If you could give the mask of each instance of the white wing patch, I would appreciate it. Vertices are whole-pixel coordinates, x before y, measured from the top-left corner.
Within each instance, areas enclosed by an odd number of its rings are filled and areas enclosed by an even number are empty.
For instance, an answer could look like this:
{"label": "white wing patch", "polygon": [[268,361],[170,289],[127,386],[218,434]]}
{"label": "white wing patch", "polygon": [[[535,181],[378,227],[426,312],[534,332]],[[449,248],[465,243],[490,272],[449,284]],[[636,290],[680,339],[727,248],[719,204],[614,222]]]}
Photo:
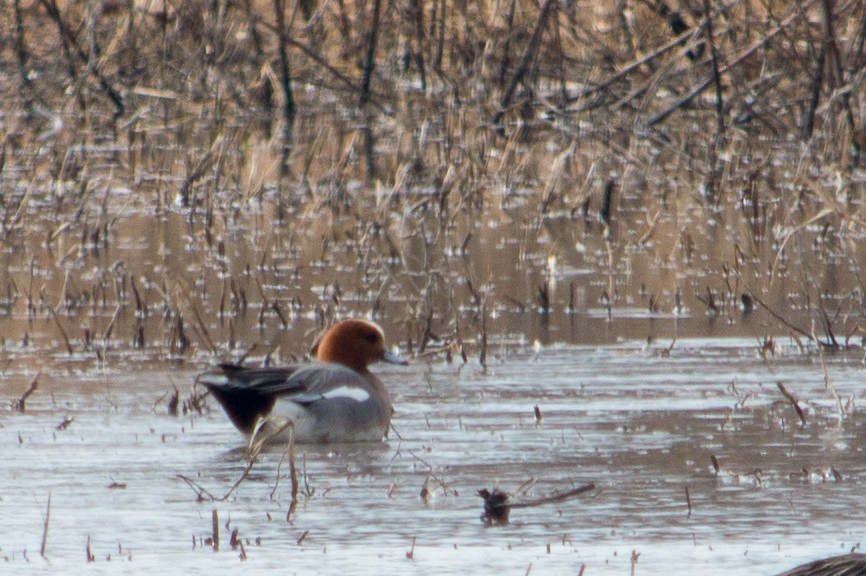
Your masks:
{"label": "white wing patch", "polygon": [[370,398],[370,394],[363,389],[357,387],[341,386],[328,391],[320,396],[327,399],[346,398],[354,400],[359,403],[367,400]]}
{"label": "white wing patch", "polygon": [[231,380],[225,374],[219,373],[206,373],[201,376],[198,381],[204,384],[210,384],[218,387],[222,386],[226,386],[230,384]]}

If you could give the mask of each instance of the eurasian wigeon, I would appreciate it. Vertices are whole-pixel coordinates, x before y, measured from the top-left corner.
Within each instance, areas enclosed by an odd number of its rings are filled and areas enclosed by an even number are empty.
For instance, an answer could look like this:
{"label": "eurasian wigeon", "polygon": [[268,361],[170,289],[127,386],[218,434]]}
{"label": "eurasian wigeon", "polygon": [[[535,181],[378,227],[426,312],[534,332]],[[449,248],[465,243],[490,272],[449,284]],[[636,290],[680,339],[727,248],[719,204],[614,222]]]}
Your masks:
{"label": "eurasian wigeon", "polygon": [[[217,370],[199,375],[195,380],[206,387],[220,403],[235,426],[249,438],[255,433],[257,437],[265,437],[281,429],[286,431],[271,439],[286,441],[289,433],[284,427],[287,422],[293,421],[293,439],[300,443],[380,441],[387,436],[392,410],[389,394],[380,379],[367,370],[369,365],[378,361],[407,365],[405,360],[387,349],[382,329],[375,323],[363,320],[352,319],[342,321],[329,328],[314,349],[318,362],[302,365],[271,368],[251,368],[225,363]],[[264,423],[258,430],[260,418]]]}
{"label": "eurasian wigeon", "polygon": [[866,554],[854,553],[850,553],[814,561],[802,565],[778,575],[779,576],[861,576],[866,574]]}

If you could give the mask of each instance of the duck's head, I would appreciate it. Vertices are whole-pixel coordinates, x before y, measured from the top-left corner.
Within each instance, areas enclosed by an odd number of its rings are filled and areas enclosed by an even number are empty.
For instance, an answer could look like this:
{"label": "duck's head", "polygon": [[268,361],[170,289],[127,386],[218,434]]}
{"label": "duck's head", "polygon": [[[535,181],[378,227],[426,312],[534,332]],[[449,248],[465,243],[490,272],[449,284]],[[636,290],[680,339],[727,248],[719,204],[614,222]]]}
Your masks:
{"label": "duck's head", "polygon": [[401,357],[387,349],[385,342],[384,331],[376,324],[369,321],[357,319],[349,319],[337,323],[329,328],[315,346],[313,350],[318,360],[322,362],[339,363],[360,372],[366,372],[369,365],[378,361],[382,361],[404,365],[408,363]]}

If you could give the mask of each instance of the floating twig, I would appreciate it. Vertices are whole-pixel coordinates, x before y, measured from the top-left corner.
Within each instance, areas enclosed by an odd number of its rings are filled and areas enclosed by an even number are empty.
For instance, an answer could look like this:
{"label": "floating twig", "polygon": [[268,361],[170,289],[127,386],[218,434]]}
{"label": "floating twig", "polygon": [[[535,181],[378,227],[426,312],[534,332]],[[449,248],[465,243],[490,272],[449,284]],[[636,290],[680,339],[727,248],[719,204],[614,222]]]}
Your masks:
{"label": "floating twig", "polygon": [[477,494],[484,500],[484,511],[480,519],[487,525],[508,524],[511,509],[532,507],[561,502],[597,488],[593,482],[559,494],[530,501],[509,504],[509,494],[496,488],[491,492],[486,489],[479,490]]}

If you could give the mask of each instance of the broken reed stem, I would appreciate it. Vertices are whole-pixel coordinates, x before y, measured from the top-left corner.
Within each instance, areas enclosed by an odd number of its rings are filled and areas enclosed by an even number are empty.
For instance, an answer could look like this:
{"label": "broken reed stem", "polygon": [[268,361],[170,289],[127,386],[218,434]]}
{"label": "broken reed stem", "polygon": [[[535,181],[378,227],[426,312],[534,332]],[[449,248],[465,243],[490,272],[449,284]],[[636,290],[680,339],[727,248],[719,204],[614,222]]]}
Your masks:
{"label": "broken reed stem", "polygon": [[687,514],[687,518],[691,518],[692,509],[692,505],[690,495],[689,487],[685,485],[685,493],[687,505],[688,512]]}
{"label": "broken reed stem", "polygon": [[293,428],[293,422],[289,421],[285,423],[277,430],[260,439],[258,437],[258,433],[264,425],[264,421],[260,420],[255,429],[251,437],[248,449],[248,463],[238,479],[232,485],[222,497],[218,498],[215,497],[195,482],[188,478],[182,475],[177,475],[195,489],[199,490],[199,498],[205,493],[212,500],[226,501],[231,495],[249,475],[263,446],[288,428]]}
{"label": "broken reed stem", "polygon": [[[224,495],[219,499],[223,501],[227,500],[231,495],[249,475],[257,459],[259,452],[264,442],[263,441],[251,447],[247,465],[241,474]],[[255,435],[254,433],[253,439],[255,439]]]}
{"label": "broken reed stem", "polygon": [[210,351],[215,354],[217,353],[217,349],[212,338],[211,337],[197,305],[192,301],[190,299],[189,303],[195,317],[199,331]]}
{"label": "broken reed stem", "polygon": [[46,554],[48,531],[51,513],[51,493],[49,492],[47,501],[45,519],[44,517],[43,531],[40,549],[40,555],[42,558],[46,558]]}
{"label": "broken reed stem", "polygon": [[721,469],[720,464],[717,458],[714,454],[711,454],[711,462],[713,466],[715,475],[718,476],[720,473]]}
{"label": "broken reed stem", "polygon": [[756,294],[750,290],[748,292],[752,299],[768,312],[769,314],[782,323],[791,330],[810,340],[814,341],[814,335],[792,324],[786,319],[777,313],[771,308]]}
{"label": "broken reed stem", "polygon": [[535,500],[516,503],[508,505],[513,509],[533,507],[543,505],[560,502],[595,489],[596,485],[592,482],[591,483],[584,485],[566,492]]}
{"label": "broken reed stem", "polygon": [[288,421],[281,430],[289,430],[289,438],[282,456],[278,464],[276,475],[276,482],[270,494],[272,501],[278,488],[283,461],[288,457],[291,485],[290,491],[291,497],[291,501],[289,509],[286,516],[286,521],[291,522],[297,505],[299,489],[294,444],[294,425],[293,421]]}
{"label": "broken reed stem", "polygon": [[414,553],[416,545],[417,536],[413,536],[412,538],[412,542],[410,550],[406,553],[406,559],[412,561],[410,560],[414,560]]}
{"label": "broken reed stem", "polygon": [[38,382],[40,374],[37,374],[23,394],[18,399],[13,402],[13,410],[20,412],[26,412],[26,400],[35,392],[38,387]]}
{"label": "broken reed stem", "polygon": [[428,472],[429,478],[432,478],[439,484],[443,491],[443,494],[447,495],[448,491],[448,486],[445,481],[437,476],[432,465],[423,459],[416,455],[413,451],[409,450],[408,453],[416,460],[424,465],[428,468]]}
{"label": "broken reed stem", "polygon": [[205,500],[205,496],[207,496],[207,499],[211,501],[216,501],[219,499],[212,494],[206,489],[199,484],[194,480],[186,476],[181,474],[177,474],[176,477],[182,480],[188,484],[191,488],[197,492],[197,500],[201,501]]}
{"label": "broken reed stem", "polygon": [[47,306],[64,341],[67,351],[70,356],[73,355],[74,351],[69,339],[68,335],[63,327],[55,310],[51,306]]}
{"label": "broken reed stem", "polygon": [[213,509],[212,514],[212,533],[213,551],[219,551],[220,535],[219,518],[217,509]]}
{"label": "broken reed stem", "polygon": [[483,301],[481,309],[481,343],[479,355],[479,362],[486,372],[487,367],[487,353],[488,343],[487,320],[487,301],[485,297]]}
{"label": "broken reed stem", "polygon": [[292,422],[290,422],[289,433],[289,438],[287,448],[289,463],[291,486],[291,503],[286,518],[289,523],[296,509],[298,501],[298,481],[294,445],[294,427]]}
{"label": "broken reed stem", "polygon": [[[824,379],[825,388],[829,390],[836,404],[840,419],[844,416],[844,409],[841,400],[829,374],[824,355],[823,347],[818,345],[818,352]],[[835,341],[830,328],[830,322],[822,306],[821,311],[824,317],[827,327],[827,331],[830,336],[831,340]],[[813,323],[813,339],[817,341],[816,335],[814,333],[814,321]]]}
{"label": "broken reed stem", "polygon": [[807,417],[804,411],[799,405],[797,398],[793,394],[789,392],[781,381],[777,382],[777,386],[785,398],[788,399],[793,406],[801,422],[801,426],[805,426]]}
{"label": "broken reed stem", "polygon": [[91,544],[91,538],[88,534],[86,544],[86,561],[89,563],[95,562],[95,557],[92,553]]}

